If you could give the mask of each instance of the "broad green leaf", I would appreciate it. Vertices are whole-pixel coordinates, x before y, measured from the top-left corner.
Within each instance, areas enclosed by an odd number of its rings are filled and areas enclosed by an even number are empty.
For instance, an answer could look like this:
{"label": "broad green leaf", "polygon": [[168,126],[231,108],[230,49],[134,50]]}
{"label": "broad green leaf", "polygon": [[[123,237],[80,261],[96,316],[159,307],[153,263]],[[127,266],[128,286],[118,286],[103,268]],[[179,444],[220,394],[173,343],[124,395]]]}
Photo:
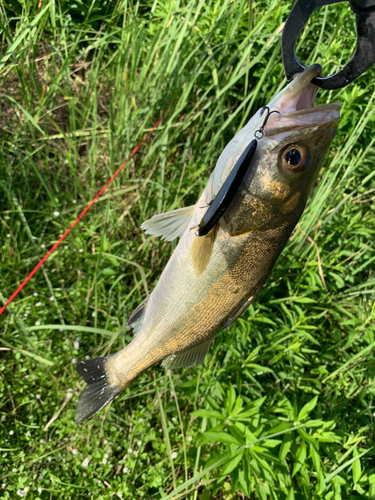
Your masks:
{"label": "broad green leaf", "polygon": [[225,476],[231,473],[238,465],[241,461],[244,454],[244,449],[243,451],[237,454],[226,463],[223,468],[220,474]]}
{"label": "broad green leaf", "polygon": [[322,469],[319,469],[318,474],[317,472],[318,484],[318,490],[319,494],[321,494],[326,490],[326,486],[325,477]]}
{"label": "broad green leaf", "polygon": [[310,453],[314,466],[314,468],[318,475],[319,475],[321,468],[321,462],[320,457],[318,453],[314,448],[314,447],[310,445],[309,447]]}
{"label": "broad green leaf", "polygon": [[119,266],[119,262],[116,256],[106,253],[104,255],[105,259],[109,261],[115,267]]}
{"label": "broad green leaf", "polygon": [[325,432],[319,433],[321,432],[316,432],[313,437],[318,441],[322,442],[331,443],[340,442],[340,436],[339,436],[332,432]]}
{"label": "broad green leaf", "polygon": [[368,499],[371,500],[375,500],[375,482],[372,482],[370,485],[368,495]]}
{"label": "broad green leaf", "polygon": [[247,364],[252,362],[251,361],[256,359],[258,356],[259,352],[261,348],[261,346],[258,346],[254,349],[253,349],[244,362],[244,365],[249,365]]}
{"label": "broad green leaf", "polygon": [[249,497],[250,493],[249,482],[247,479],[248,474],[247,476],[243,470],[240,470],[238,474],[240,484],[242,487],[242,489],[246,496]]}
{"label": "broad green leaf", "polygon": [[294,437],[292,434],[293,433],[289,433],[284,435],[284,437],[281,445],[279,451],[279,458],[282,462],[286,457],[289,451],[293,441]]}
{"label": "broad green leaf", "polygon": [[259,453],[257,453],[257,450],[253,449],[249,449],[250,452],[253,457],[260,466],[262,468],[266,471],[275,479],[275,475],[272,467],[272,462],[270,462],[261,457]]}
{"label": "broad green leaf", "polygon": [[225,406],[228,414],[230,414],[232,410],[236,400],[236,393],[234,388],[233,385],[230,385],[229,389],[227,392],[227,397],[225,402]]}
{"label": "broad green leaf", "polygon": [[355,460],[352,465],[353,480],[356,485],[360,479],[361,475],[361,465],[360,460],[358,457],[358,451],[356,447],[353,451],[353,458],[358,458],[358,460]]}
{"label": "broad green leaf", "polygon": [[107,267],[101,270],[101,274],[105,276],[111,276],[117,274],[117,272],[111,268]]}
{"label": "broad green leaf", "polygon": [[230,415],[231,417],[235,417],[238,416],[239,413],[242,408],[243,401],[242,400],[241,396],[237,396],[235,404],[232,410]]}
{"label": "broad green leaf", "polygon": [[294,477],[300,469],[304,463],[305,463],[307,450],[305,441],[302,441],[297,452],[296,459],[296,463],[295,463],[293,468],[292,477]]}
{"label": "broad green leaf", "polygon": [[203,446],[205,444],[213,442],[221,442],[221,443],[238,445],[243,444],[240,442],[235,438],[231,435],[223,432],[216,432],[206,431],[200,436],[199,441],[199,446]]}
{"label": "broad green leaf", "polygon": [[314,409],[316,405],[318,400],[318,396],[315,396],[314,398],[304,405],[300,411],[298,416],[298,420],[301,420],[306,416]]}
{"label": "broad green leaf", "polygon": [[267,448],[274,448],[279,445],[282,441],[280,440],[279,440],[270,439],[263,441],[262,445]]}
{"label": "broad green leaf", "polygon": [[224,419],[228,418],[218,411],[214,410],[208,410],[202,409],[191,413],[191,416],[206,418],[215,418],[221,420],[226,420]]}
{"label": "broad green leaf", "polygon": [[263,373],[274,373],[274,370],[273,370],[268,367],[253,363],[249,363],[247,362],[243,364],[248,368],[251,368],[258,373],[262,372]]}
{"label": "broad green leaf", "polygon": [[295,499],[294,492],[294,491],[293,487],[291,487],[288,492],[288,496],[287,494],[286,500],[293,500]]}

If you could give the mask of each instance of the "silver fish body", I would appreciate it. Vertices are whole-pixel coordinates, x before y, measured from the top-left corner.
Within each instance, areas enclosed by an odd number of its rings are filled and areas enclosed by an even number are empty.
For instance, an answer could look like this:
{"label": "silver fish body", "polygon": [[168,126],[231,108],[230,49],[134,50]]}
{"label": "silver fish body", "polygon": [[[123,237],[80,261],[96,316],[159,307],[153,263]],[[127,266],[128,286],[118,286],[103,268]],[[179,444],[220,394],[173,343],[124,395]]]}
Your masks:
{"label": "silver fish body", "polygon": [[136,331],[136,337],[120,353],[79,363],[76,368],[88,384],[78,403],[76,422],[80,423],[90,418],[123,390],[140,374],[151,366],[162,362],[165,366],[176,367],[196,365],[202,362],[218,330],[231,325],[257,296],[301,215],[321,162],[332,140],[339,121],[339,104],[332,104],[315,107],[314,102],[317,88],[310,82],[322,69],[315,64],[299,75],[268,104],[269,110],[278,111],[270,116],[250,167],[237,193],[215,228],[206,236],[198,238],[194,229],[201,221],[209,204],[216,195],[231,170],[265,119],[260,109],[225,148],[201,196],[195,206],[157,215],[141,226],[150,234],[158,235],[170,240],[179,235],[180,240],[152,293],[135,311],[129,321]]}

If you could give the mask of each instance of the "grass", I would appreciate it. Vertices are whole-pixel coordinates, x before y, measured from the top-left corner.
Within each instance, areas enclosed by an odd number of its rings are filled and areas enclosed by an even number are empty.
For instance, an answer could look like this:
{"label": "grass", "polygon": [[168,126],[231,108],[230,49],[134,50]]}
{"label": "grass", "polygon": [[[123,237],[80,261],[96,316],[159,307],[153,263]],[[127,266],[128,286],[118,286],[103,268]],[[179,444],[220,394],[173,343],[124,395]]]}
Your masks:
{"label": "grass", "polygon": [[[194,203],[224,146],[247,119],[285,85],[280,52],[281,28],[292,2],[227,0],[134,2],[10,1],[0,0],[1,43],[0,84],[0,302],[10,295],[165,111],[169,114],[110,187],[0,318],[0,498],[53,499],[57,498],[192,499],[375,499],[374,420],[375,371],[374,240],[374,69],[340,92],[320,92],[320,102],[341,101],[343,118],[305,212],[259,298],[229,330],[219,332],[202,367],[170,373],[159,367],[145,373],[107,409],[83,426],[74,425],[75,404],[84,385],[74,369],[76,360],[122,349],[132,337],[124,330],[128,316],[153,288],[175,245],[150,238],[139,230],[141,223],[155,213]],[[348,60],[355,42],[352,19],[342,4],[315,13],[302,36],[298,54],[310,62],[321,62],[327,75]]]}

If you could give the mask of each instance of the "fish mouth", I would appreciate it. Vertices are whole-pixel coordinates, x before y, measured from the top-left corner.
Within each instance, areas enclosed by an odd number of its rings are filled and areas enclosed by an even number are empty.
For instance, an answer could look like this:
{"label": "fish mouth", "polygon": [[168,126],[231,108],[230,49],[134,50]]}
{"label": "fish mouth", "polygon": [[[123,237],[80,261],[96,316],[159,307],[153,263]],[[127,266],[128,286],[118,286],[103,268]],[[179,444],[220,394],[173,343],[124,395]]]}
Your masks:
{"label": "fish mouth", "polygon": [[315,102],[318,87],[312,83],[313,78],[321,74],[323,68],[318,64],[314,64],[298,74],[292,82],[286,87],[273,99],[269,105],[270,111],[278,111],[271,115],[264,130],[264,135],[269,137],[293,129],[304,127],[309,127],[326,124],[336,125],[340,118],[340,111],[341,103],[333,103],[317,106]]}

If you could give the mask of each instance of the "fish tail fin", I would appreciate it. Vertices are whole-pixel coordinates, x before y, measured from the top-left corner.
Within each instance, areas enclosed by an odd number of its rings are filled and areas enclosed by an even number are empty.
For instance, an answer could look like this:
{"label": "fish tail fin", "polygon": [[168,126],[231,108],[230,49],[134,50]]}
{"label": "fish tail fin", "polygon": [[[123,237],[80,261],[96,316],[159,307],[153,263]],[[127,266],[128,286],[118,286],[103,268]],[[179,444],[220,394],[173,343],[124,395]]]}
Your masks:
{"label": "fish tail fin", "polygon": [[79,424],[91,418],[118,395],[123,388],[109,382],[107,375],[106,366],[111,355],[92,359],[79,362],[76,366],[76,370],[84,379],[87,384],[78,402],[75,418],[75,423]]}

